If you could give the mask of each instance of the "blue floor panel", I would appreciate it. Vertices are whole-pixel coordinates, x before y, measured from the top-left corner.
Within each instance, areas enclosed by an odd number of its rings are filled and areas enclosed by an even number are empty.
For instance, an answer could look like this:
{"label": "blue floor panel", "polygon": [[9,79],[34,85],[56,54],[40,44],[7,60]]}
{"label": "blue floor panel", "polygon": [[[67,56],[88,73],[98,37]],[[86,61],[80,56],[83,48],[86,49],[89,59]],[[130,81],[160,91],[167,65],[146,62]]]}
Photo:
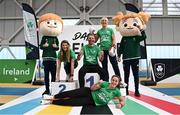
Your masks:
{"label": "blue floor panel", "polygon": [[40,99],[42,98],[38,98],[25,102],[15,105],[5,109],[0,110],[0,114],[8,114],[6,115],[10,114],[8,115],[12,114],[16,115],[23,114],[35,108],[40,105]]}
{"label": "blue floor panel", "polygon": [[4,87],[0,87],[0,95],[24,95],[31,92],[36,89],[38,88],[14,88]]}
{"label": "blue floor panel", "polygon": [[175,96],[180,95],[180,88],[151,88],[162,93],[166,94],[170,96]]}

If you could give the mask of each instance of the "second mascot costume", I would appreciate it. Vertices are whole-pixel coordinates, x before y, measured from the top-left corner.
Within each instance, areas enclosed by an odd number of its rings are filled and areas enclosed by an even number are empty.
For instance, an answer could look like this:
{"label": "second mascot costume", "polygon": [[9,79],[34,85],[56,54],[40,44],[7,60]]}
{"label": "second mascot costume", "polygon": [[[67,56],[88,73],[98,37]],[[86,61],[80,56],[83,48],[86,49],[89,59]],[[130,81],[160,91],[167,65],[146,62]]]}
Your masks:
{"label": "second mascot costume", "polygon": [[135,96],[140,96],[139,89],[139,74],[138,76],[139,68],[139,59],[141,58],[140,49],[140,42],[146,39],[146,35],[144,31],[146,28],[146,24],[149,20],[150,19],[150,15],[146,13],[142,12],[136,13],[129,13],[125,15],[121,12],[119,12],[113,17],[113,21],[116,26],[117,31],[119,31],[122,36],[121,42],[120,43],[120,47],[117,53],[119,58],[120,58],[122,53],[123,57],[123,62],[124,76],[124,80],[127,85],[126,89],[126,93],[127,95],[129,94],[128,89],[129,82],[130,66],[131,66],[134,78],[135,88]]}
{"label": "second mascot costume", "polygon": [[63,28],[63,22],[60,16],[57,15],[52,13],[48,13],[43,15],[39,18],[39,30],[42,34],[43,36],[40,45],[40,49],[44,50],[42,55],[44,68],[45,78],[45,83],[46,89],[44,93],[42,94],[50,94],[49,83],[49,73],[51,73],[51,81],[54,82],[56,77],[56,57],[57,59],[56,51],[59,50],[59,42],[57,36],[62,32]]}

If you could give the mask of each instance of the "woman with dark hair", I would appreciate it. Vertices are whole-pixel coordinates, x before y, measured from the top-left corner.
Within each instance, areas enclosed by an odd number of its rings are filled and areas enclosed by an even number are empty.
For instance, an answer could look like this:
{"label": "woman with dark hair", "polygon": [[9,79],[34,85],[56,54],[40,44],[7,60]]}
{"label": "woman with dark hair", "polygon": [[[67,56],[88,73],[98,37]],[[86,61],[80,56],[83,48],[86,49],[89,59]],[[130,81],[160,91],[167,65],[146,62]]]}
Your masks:
{"label": "woman with dark hair", "polygon": [[125,103],[125,97],[121,95],[119,88],[120,87],[121,79],[118,75],[113,75],[109,84],[109,82],[100,80],[99,82],[91,86],[91,88],[86,87],[82,87],[77,89],[64,92],[62,92],[53,96],[48,95],[44,95],[41,104],[51,104],[51,103],[56,105],[77,106],[89,105],[100,106],[105,105],[114,98],[119,99],[119,103],[116,104],[116,108],[122,108],[122,107]]}
{"label": "woman with dark hair", "polygon": [[64,62],[64,68],[67,75],[66,80],[69,81],[73,81],[74,72],[74,68],[78,67],[77,66],[77,61],[75,56],[75,52],[71,49],[70,50],[70,45],[68,41],[67,40],[63,40],[61,43],[60,48],[60,50],[58,54],[57,67],[56,80],[59,81],[60,79],[60,74],[61,62]]}

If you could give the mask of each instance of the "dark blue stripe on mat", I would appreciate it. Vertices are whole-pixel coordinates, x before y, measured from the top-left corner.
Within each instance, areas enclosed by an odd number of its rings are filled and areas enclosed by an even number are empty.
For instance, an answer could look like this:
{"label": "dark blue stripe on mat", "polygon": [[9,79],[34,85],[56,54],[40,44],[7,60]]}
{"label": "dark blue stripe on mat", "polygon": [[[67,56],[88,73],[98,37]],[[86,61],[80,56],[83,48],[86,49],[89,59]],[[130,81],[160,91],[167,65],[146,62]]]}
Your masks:
{"label": "dark blue stripe on mat", "polygon": [[38,88],[11,88],[5,87],[7,88],[1,87],[0,90],[0,95],[24,95],[28,93],[33,91],[34,90]]}
{"label": "dark blue stripe on mat", "polygon": [[83,106],[83,107],[80,114],[82,115],[91,114],[96,114],[94,115],[98,114],[107,115],[112,115],[112,113],[110,109],[107,105],[103,106]]}
{"label": "dark blue stripe on mat", "polygon": [[180,88],[152,88],[155,90],[160,92],[171,96],[176,95],[180,95]]}
{"label": "dark blue stripe on mat", "polygon": [[23,114],[35,108],[40,105],[40,102],[41,98],[38,98],[25,102],[12,106],[11,107],[0,110],[0,114]]}

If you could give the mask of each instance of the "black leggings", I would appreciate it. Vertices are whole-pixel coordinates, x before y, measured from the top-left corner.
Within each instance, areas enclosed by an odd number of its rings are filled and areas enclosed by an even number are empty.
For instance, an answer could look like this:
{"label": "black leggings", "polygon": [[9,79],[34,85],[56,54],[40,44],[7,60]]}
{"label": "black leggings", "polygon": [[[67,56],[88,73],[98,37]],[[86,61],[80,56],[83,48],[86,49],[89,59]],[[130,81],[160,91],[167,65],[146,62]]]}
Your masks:
{"label": "black leggings", "polygon": [[87,72],[88,73],[98,73],[100,75],[100,79],[102,79],[104,81],[108,81],[109,80],[107,75],[106,71],[97,64],[95,65],[91,64],[93,65],[83,65],[80,69],[78,73],[80,75],[78,76],[79,80],[80,87],[84,87],[84,78]]}
{"label": "black leggings", "polygon": [[45,81],[46,91],[50,92],[48,91],[50,91],[49,88],[49,80],[50,82],[49,77],[49,71],[51,74],[51,82],[55,82],[56,74],[56,61],[43,61],[44,69],[45,77]]}
{"label": "black leggings", "polygon": [[109,59],[114,71],[114,73],[120,77],[122,77],[120,75],[120,71],[118,66],[118,62],[117,61],[116,56],[112,57],[109,55],[109,50],[103,50],[104,52],[104,58],[102,62],[102,66],[103,68],[107,73],[108,77],[106,81],[109,81],[109,77],[108,66],[108,56],[109,58]]}
{"label": "black leggings", "polygon": [[55,100],[54,99],[52,103],[58,105],[76,106],[91,105],[95,105],[93,98],[91,94],[91,92],[90,88],[85,87],[81,87],[83,88],[80,88],[73,90],[62,92],[58,94],[57,94],[54,96]]}
{"label": "black leggings", "polygon": [[138,75],[139,69],[139,59],[133,59],[131,60],[124,60],[123,63],[124,75],[125,83],[127,84],[126,91],[128,91],[129,78],[130,70],[130,66],[131,66],[134,78],[135,87],[135,91],[138,91],[139,87],[139,73]]}

